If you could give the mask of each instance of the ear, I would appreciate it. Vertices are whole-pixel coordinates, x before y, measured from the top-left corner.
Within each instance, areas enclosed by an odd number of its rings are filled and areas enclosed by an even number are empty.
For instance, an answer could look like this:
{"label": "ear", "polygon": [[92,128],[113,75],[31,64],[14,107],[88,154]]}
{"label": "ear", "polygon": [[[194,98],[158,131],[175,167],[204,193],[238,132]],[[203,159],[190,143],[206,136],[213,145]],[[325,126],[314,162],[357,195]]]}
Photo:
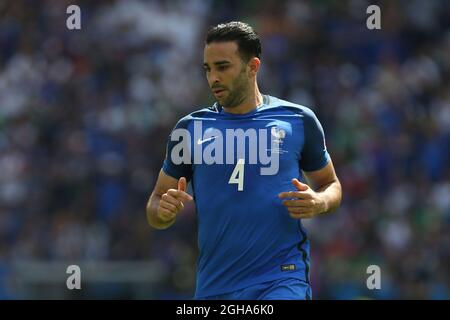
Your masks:
{"label": "ear", "polygon": [[260,65],[261,63],[259,58],[255,57],[254,57],[249,60],[248,64],[250,75],[255,76],[259,70]]}

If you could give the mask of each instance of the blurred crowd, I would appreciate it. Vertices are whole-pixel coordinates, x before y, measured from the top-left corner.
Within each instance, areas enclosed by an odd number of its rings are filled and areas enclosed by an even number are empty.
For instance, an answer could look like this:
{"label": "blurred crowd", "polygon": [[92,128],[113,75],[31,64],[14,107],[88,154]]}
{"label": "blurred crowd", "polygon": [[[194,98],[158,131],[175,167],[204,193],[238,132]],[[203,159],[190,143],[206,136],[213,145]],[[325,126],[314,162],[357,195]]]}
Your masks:
{"label": "blurred crowd", "polygon": [[[151,229],[146,223],[145,206],[163,161],[167,137],[177,120],[188,113],[213,103],[202,68],[203,40],[209,27],[220,22],[240,20],[250,23],[261,36],[263,49],[262,68],[258,78],[262,92],[311,107],[317,114],[325,130],[328,148],[343,187],[344,197],[341,208],[333,214],[304,222],[311,240],[313,298],[318,299],[450,299],[450,0],[380,2],[382,30],[367,30],[366,23],[368,1],[204,1],[200,0],[158,1],[31,1],[1,1],[0,6],[0,298],[28,297],[11,286],[12,263],[31,261],[160,261],[167,271],[148,299],[189,298],[193,293],[197,252],[195,209],[191,204],[172,228],[161,232]],[[66,29],[66,6],[75,3],[81,7],[81,30]],[[368,265],[378,265],[381,270],[381,290],[367,290]],[[121,298],[120,289],[113,297],[104,291],[104,297]]]}

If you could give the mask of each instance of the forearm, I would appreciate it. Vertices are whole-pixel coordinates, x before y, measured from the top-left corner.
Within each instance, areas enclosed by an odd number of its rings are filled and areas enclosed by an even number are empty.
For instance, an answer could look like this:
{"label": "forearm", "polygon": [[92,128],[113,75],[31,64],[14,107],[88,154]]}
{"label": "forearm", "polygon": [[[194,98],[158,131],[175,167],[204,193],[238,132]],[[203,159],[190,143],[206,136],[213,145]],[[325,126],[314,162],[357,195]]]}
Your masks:
{"label": "forearm", "polygon": [[336,180],[328,184],[317,189],[316,192],[320,195],[324,202],[324,211],[321,212],[321,214],[329,213],[335,211],[340,205],[342,197],[342,190],[340,182]]}
{"label": "forearm", "polygon": [[175,217],[173,220],[166,222],[163,221],[159,218],[157,213],[158,211],[159,202],[161,201],[161,196],[154,193],[151,194],[146,210],[147,220],[150,226],[151,226],[156,229],[160,230],[169,228],[175,221]]}

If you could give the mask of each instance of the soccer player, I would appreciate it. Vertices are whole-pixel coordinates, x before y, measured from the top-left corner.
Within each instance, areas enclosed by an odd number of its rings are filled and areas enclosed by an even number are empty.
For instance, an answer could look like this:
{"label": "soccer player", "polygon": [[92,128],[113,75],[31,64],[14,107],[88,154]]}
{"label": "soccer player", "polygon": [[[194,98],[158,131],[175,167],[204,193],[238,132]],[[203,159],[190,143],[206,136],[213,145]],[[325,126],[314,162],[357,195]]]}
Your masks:
{"label": "soccer player", "polygon": [[[260,93],[257,83],[257,76],[261,62],[261,44],[258,36],[249,25],[239,21],[217,25],[208,32],[204,49],[204,68],[208,83],[217,101],[214,105],[194,112],[179,120],[169,138],[165,159],[147,206],[147,218],[150,225],[160,230],[172,226],[186,202],[194,200],[198,219],[198,239],[199,251],[195,299],[311,299],[309,241],[301,220],[318,216],[335,210],[341,202],[341,186],[326,148],[323,129],[312,109]],[[186,191],[188,182],[192,183],[193,197]]]}

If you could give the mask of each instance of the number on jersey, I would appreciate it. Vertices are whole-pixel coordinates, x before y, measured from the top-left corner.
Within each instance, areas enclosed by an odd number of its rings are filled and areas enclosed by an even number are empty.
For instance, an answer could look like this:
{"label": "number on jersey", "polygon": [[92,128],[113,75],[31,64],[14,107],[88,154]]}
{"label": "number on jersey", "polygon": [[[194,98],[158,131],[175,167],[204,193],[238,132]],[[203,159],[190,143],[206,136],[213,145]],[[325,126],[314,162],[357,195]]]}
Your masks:
{"label": "number on jersey", "polygon": [[238,186],[238,191],[243,191],[244,185],[244,168],[245,160],[243,159],[238,159],[238,161],[231,175],[228,183],[231,184],[237,184]]}

